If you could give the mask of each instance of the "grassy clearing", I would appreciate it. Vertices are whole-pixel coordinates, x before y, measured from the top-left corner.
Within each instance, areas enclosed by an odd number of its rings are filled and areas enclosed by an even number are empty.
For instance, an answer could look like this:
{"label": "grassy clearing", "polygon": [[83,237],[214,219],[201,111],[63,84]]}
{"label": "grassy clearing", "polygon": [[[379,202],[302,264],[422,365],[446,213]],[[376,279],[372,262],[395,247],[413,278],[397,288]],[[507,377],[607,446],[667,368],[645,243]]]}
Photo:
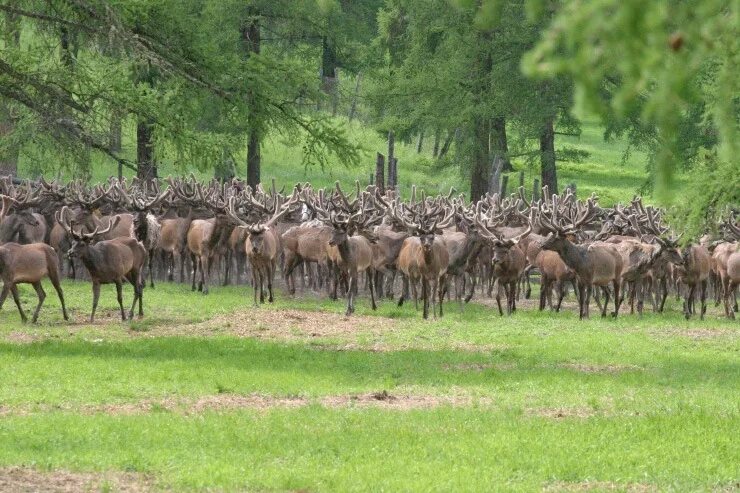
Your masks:
{"label": "grassy clearing", "polygon": [[[276,305],[253,309],[248,288],[215,288],[209,297],[190,293],[187,287],[165,284],[145,292],[147,319],[130,323],[116,322],[114,289],[104,291],[100,308],[112,317],[92,326],[83,321],[90,308],[90,289],[87,283],[66,282],[65,291],[77,322],[62,325],[55,300],[49,297],[38,326],[20,326],[14,307],[6,305],[0,316],[0,466],[100,474],[136,473],[151,480],[155,488],[341,491],[392,490],[568,490],[697,491],[736,486],[740,476],[737,437],[740,433],[739,327],[712,308],[705,322],[683,320],[675,305],[665,316],[630,316],[579,323],[571,310],[557,315],[525,310],[501,319],[491,308],[472,303],[462,315],[451,303],[443,320],[423,322],[413,309],[384,302],[376,314],[370,312],[364,299],[358,302],[359,315],[348,322],[341,317],[342,305],[312,295],[291,301],[281,294]],[[368,397],[384,391],[391,397],[376,404]],[[23,289],[23,303],[33,305],[33,291]],[[231,405],[193,406],[201,401]]]}

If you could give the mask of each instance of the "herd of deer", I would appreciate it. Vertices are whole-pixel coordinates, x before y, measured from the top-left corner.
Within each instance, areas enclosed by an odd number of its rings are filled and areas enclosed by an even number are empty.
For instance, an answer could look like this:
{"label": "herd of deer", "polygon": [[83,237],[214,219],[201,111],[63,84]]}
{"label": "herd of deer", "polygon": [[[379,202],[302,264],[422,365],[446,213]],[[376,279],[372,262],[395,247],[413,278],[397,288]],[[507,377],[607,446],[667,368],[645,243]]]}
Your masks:
{"label": "herd of deer", "polygon": [[190,179],[168,179],[166,188],[156,181],[110,181],[90,188],[77,181],[65,184],[44,181],[15,184],[8,178],[0,179],[0,274],[4,282],[0,308],[10,292],[25,323],[26,317],[15,285],[30,282],[39,298],[32,320],[36,322],[46,294],[40,281],[47,276],[60,297],[64,319],[69,319],[60,282],[62,265],[73,279],[82,263],[93,285],[93,302],[90,320],[94,320],[101,284],[115,284],[122,320],[126,319],[121,290],[126,280],[133,286],[134,298],[128,317],[143,316],[143,295],[146,274],[153,288],[155,277],[173,280],[179,264],[180,283],[189,274],[193,289],[206,293],[214,265],[223,283],[238,282],[251,271],[255,304],[272,301],[276,271],[281,270],[290,294],[295,294],[297,277],[305,288],[325,289],[333,299],[345,294],[347,316],[355,311],[355,298],[362,288],[369,292],[373,310],[379,297],[391,297],[400,276],[399,306],[410,297],[423,300],[423,317],[443,315],[443,300],[454,296],[461,308],[478,290],[495,297],[500,315],[504,296],[507,314],[514,312],[520,295],[531,296],[530,275],[535,269],[540,275],[540,309],[559,309],[570,284],[578,299],[580,318],[588,318],[592,295],[604,317],[613,298],[615,318],[624,299],[641,314],[646,296],[656,312],[662,312],[670,289],[683,296],[686,319],[696,312],[694,299],[700,298],[700,317],[704,317],[709,288],[730,319],[737,310],[737,288],[740,283],[740,230],[733,210],[719,227],[719,236],[681,247],[664,222],[662,210],[643,205],[638,197],[629,204],[601,209],[595,196],[580,201],[570,192],[550,196],[545,188],[541,200],[528,200],[522,189],[511,197],[488,196],[472,205],[456,195],[429,197],[412,189],[410,200],[404,201],[392,190],[381,195],[373,185],[345,194],[338,183],[333,189],[314,190],[309,184],[298,184],[288,196],[274,189],[250,188],[240,181],[201,183]]}

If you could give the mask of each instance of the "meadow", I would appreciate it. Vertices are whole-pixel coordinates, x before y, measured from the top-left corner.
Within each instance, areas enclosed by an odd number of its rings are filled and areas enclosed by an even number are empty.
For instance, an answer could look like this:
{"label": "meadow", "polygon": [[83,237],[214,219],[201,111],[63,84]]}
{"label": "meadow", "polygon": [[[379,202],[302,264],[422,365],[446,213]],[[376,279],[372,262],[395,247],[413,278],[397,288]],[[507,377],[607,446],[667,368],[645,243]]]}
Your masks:
{"label": "meadow", "polygon": [[[400,309],[386,299],[375,313],[364,296],[357,301],[358,314],[348,319],[341,315],[345,306],[310,291],[294,299],[280,292],[275,305],[254,308],[249,287],[217,287],[207,296],[190,292],[187,286],[166,283],[145,291],[145,319],[122,323],[117,317],[114,289],[103,289],[98,323],[87,324],[91,299],[89,283],[66,281],[64,287],[73,322],[64,324],[57,300],[50,293],[37,325],[21,325],[12,301],[0,313],[0,490],[18,489],[18,485],[65,485],[88,490],[363,491],[732,491],[740,487],[740,361],[740,328],[711,304],[706,320],[684,320],[674,298],[667,313],[578,322],[571,298],[564,313],[537,312],[529,300],[511,317],[500,317],[486,298],[460,308],[447,302],[445,318],[424,322],[410,303]],[[27,310],[35,305],[33,290],[22,289],[22,301]]]}

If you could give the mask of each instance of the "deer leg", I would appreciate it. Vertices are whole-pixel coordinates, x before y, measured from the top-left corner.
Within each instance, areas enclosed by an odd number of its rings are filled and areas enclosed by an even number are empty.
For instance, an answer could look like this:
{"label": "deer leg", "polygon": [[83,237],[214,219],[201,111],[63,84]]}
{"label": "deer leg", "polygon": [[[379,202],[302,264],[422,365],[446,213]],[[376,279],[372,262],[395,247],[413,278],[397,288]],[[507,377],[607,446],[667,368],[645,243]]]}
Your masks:
{"label": "deer leg", "polygon": [[700,320],[703,320],[706,312],[707,307],[706,303],[707,285],[707,281],[705,280],[701,282],[700,290],[701,307]]}
{"label": "deer leg", "polygon": [[[620,294],[621,284],[619,279],[614,279],[613,284],[615,300],[615,312],[611,315],[615,318],[617,317],[621,304]],[[642,314],[642,291],[640,291],[640,299],[638,302],[638,310],[641,317]],[[642,290],[641,284],[635,288]],[[636,281],[634,282],[638,283],[641,281]]]}
{"label": "deer leg", "polygon": [[403,306],[404,301],[409,295],[409,283],[407,275],[402,274],[401,278],[402,282],[401,294],[398,301],[397,306],[399,307]]}
{"label": "deer leg", "polygon": [[63,313],[64,321],[70,320],[67,312],[65,303],[62,289],[60,284],[59,273],[55,272],[49,274],[50,280],[59,297]]}
{"label": "deer leg", "polygon": [[474,274],[470,276],[471,278],[471,283],[470,290],[468,294],[465,298],[465,303],[467,303],[471,300],[474,295],[475,290],[476,286],[477,276]]}
{"label": "deer leg", "polygon": [[410,277],[409,283],[410,283],[412,295],[414,299],[415,308],[418,312],[418,300],[417,283],[417,279],[411,278]]}
{"label": "deer leg", "polygon": [[148,259],[148,266],[150,282],[150,286],[152,289],[155,287],[154,282],[154,254],[153,250],[149,252]]}
{"label": "deer leg", "polygon": [[201,279],[199,283],[199,289],[204,295],[208,294],[208,285],[209,275],[211,264],[210,260],[208,256],[204,255],[199,259],[200,267],[200,271]]}
{"label": "deer leg", "polygon": [[10,283],[6,282],[3,286],[2,292],[0,294],[0,309],[2,309],[2,307],[10,291]]}
{"label": "deer leg", "polygon": [[[557,286],[556,291],[558,294],[558,300],[557,305],[555,309],[556,312],[559,312],[561,308],[562,302],[566,293],[566,288],[565,284],[562,280],[557,282]],[[575,289],[574,292],[578,292]]]}
{"label": "deer leg", "polygon": [[260,302],[262,305],[265,301],[265,268],[263,264],[258,270],[259,272],[259,294]]}
{"label": "deer leg", "polygon": [[23,323],[27,323],[27,316],[22,308],[17,288],[15,283],[10,284],[10,291],[12,295],[21,317]]}
{"label": "deer leg", "polygon": [[496,300],[497,304],[500,314],[500,316],[503,316],[503,312],[501,302],[501,287],[500,282],[499,280],[496,292]]}
{"label": "deer leg", "polygon": [[191,290],[194,291],[196,290],[196,277],[197,271],[198,261],[195,255],[191,253],[192,275],[192,280]]}
{"label": "deer leg", "polygon": [[373,268],[371,266],[367,271],[368,275],[371,279],[370,286],[371,306],[372,310],[377,310],[376,299],[376,294],[375,292],[376,286],[372,279],[375,273]]}
{"label": "deer leg", "polygon": [[92,285],[93,295],[93,303],[92,310],[90,318],[90,323],[93,323],[95,314],[98,304],[100,293],[100,283],[94,280]]}
{"label": "deer leg", "polygon": [[348,273],[349,277],[348,284],[347,301],[347,305],[346,309],[345,316],[349,316],[353,313],[354,309],[353,304],[354,296],[353,289],[354,285],[357,281],[356,274],[354,275]]}
{"label": "deer leg", "polygon": [[266,269],[266,273],[268,290],[268,299],[269,303],[274,303],[273,288],[273,282],[275,269],[276,267],[273,260],[269,261]]}
{"label": "deer leg", "polygon": [[695,285],[691,285],[689,288],[685,298],[684,305],[684,315],[687,320],[691,317],[691,305],[694,295]]}
{"label": "deer leg", "polygon": [[138,282],[137,281],[138,276],[136,272],[132,271],[127,274],[126,278],[132,286],[134,291],[134,295],[132,304],[131,308],[129,312],[129,319],[133,320],[136,305],[145,282],[145,280],[143,284]]}
{"label": "deer leg", "polygon": [[41,308],[45,299],[46,294],[40,282],[38,281],[32,284],[37,294],[38,298],[38,303],[33,315],[32,319],[32,323],[36,323]]}
{"label": "deer leg", "polygon": [[117,300],[120,308],[121,316],[122,320],[125,321],[126,317],[123,305],[122,287],[122,283],[118,278],[115,282],[116,289],[117,295]]}
{"label": "deer leg", "polygon": [[526,267],[524,274],[526,284],[525,299],[530,299],[531,295],[531,287],[530,278],[532,265]]}
{"label": "deer leg", "polygon": [[549,282],[542,275],[540,284],[539,303],[539,311],[543,311],[546,303],[546,287]]}
{"label": "deer leg", "polygon": [[664,307],[666,300],[668,296],[668,288],[667,281],[664,277],[660,280],[659,291],[661,300],[658,304],[658,312],[661,313],[664,311]]}
{"label": "deer leg", "polygon": [[427,278],[422,277],[421,281],[423,304],[423,318],[428,320],[428,308],[429,310],[428,301],[429,303],[428,296],[428,292],[429,288]]}

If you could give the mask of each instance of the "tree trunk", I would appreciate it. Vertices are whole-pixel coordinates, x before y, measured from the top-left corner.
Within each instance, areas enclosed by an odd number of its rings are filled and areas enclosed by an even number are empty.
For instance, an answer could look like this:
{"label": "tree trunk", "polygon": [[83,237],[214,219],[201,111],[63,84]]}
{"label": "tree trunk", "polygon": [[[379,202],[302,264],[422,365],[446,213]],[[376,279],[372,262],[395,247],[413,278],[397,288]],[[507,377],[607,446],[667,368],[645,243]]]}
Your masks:
{"label": "tree trunk", "polygon": [[473,135],[472,152],[473,154],[471,176],[471,193],[470,198],[472,202],[476,202],[482,198],[488,191],[489,178],[490,174],[490,156],[488,150],[489,124],[489,120],[485,118],[476,118],[473,123]]}
{"label": "tree trunk", "polygon": [[376,186],[380,194],[385,194],[385,169],[385,158],[381,153],[377,153],[376,159],[376,163],[375,180]]}
{"label": "tree trunk", "polygon": [[338,103],[338,84],[337,71],[338,65],[336,51],[325,35],[322,39],[322,57],[321,78],[322,90],[327,96],[330,102],[332,116],[336,116]]}
{"label": "tree trunk", "polygon": [[547,186],[550,194],[558,194],[556,170],[556,164],[554,142],[555,137],[554,130],[554,123],[553,118],[548,118],[543,127],[540,136],[541,168],[541,173],[542,187]]}
{"label": "tree trunk", "polygon": [[491,153],[494,158],[498,157],[503,160],[503,165],[502,172],[507,172],[514,171],[510,160],[508,156],[508,149],[505,118],[501,117],[492,118],[491,125],[491,134],[490,145]]}
{"label": "tree trunk", "polygon": [[109,144],[110,150],[116,152],[120,152],[122,148],[122,118],[118,111],[113,111],[111,115],[110,125],[109,130]]}
{"label": "tree trunk", "polygon": [[137,176],[142,179],[146,180],[158,178],[157,167],[154,160],[153,149],[153,122],[145,120],[140,120],[137,124]]}
{"label": "tree trunk", "polygon": [[417,153],[421,153],[423,149],[424,135],[424,130],[422,129],[419,133],[416,147],[416,151]]}
{"label": "tree trunk", "polygon": [[[17,176],[17,172],[20,150],[20,146],[14,143],[7,146],[4,152],[0,153],[0,175]],[[12,135],[15,129],[16,119],[10,101],[4,99],[0,99],[0,141],[6,140],[7,136]],[[20,24],[18,15],[13,13],[5,12],[5,30],[3,33],[3,39],[6,46],[11,46],[18,47],[20,42]],[[8,2],[13,6],[17,2]]]}
{"label": "tree trunk", "polygon": [[[247,183],[254,188],[260,183],[260,169],[261,165],[260,146],[260,130],[258,120],[258,108],[256,102],[256,95],[250,90],[247,95],[247,102],[250,112],[250,128],[247,152]],[[255,9],[249,8],[249,18],[241,27],[241,31],[242,41],[248,57],[252,54],[259,54],[261,47],[261,33],[258,13]]]}
{"label": "tree trunk", "polygon": [[348,117],[350,122],[352,121],[355,115],[357,106],[357,100],[359,96],[361,79],[361,75],[359,72],[356,77],[356,83],[354,92],[350,107],[349,113]]}
{"label": "tree trunk", "polygon": [[[446,155],[450,148],[455,136],[456,131],[450,131],[441,148],[437,157],[441,159]],[[485,145],[487,150],[487,135]]]}
{"label": "tree trunk", "polygon": [[433,158],[437,158],[439,153],[439,149],[441,136],[441,133],[439,129],[435,129],[434,140],[432,156]]}
{"label": "tree trunk", "polygon": [[260,171],[261,166],[260,139],[258,130],[253,129],[250,133],[247,151],[247,183],[254,189],[261,182]]}

